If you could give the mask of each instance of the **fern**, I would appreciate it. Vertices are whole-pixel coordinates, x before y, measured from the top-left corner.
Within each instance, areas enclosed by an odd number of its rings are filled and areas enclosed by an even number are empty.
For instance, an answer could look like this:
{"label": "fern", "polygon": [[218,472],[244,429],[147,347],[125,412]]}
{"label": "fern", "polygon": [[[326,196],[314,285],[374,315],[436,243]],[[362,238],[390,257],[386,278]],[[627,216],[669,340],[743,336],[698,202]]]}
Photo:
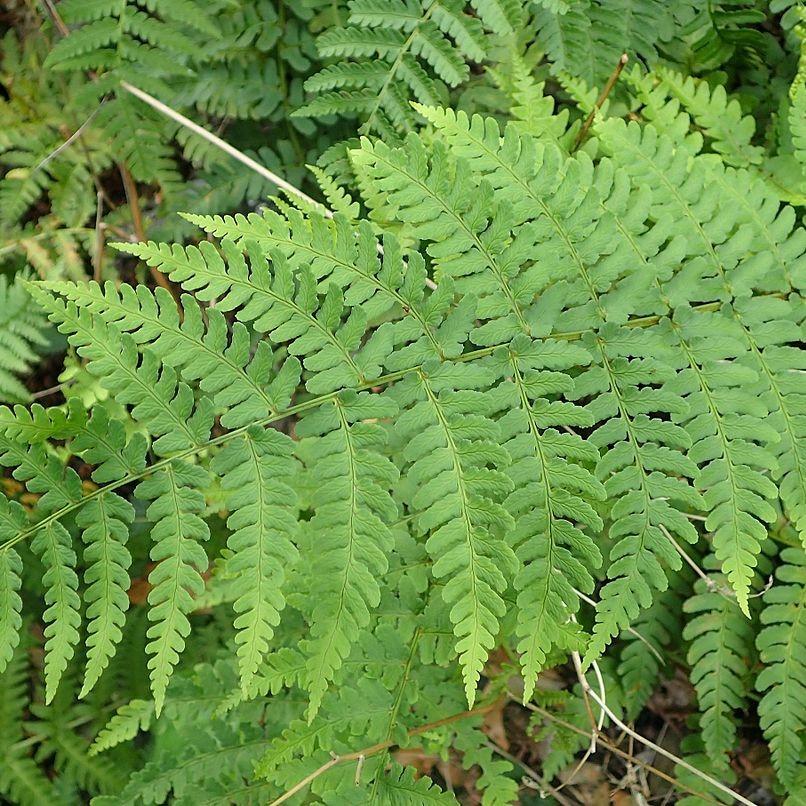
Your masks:
{"label": "fern", "polygon": [[736,750],[736,722],[733,713],[746,705],[748,693],[748,660],[752,655],[753,631],[750,622],[743,616],[734,600],[719,589],[719,581],[712,581],[711,589],[701,580],[695,587],[696,593],[685,604],[686,612],[696,614],[686,625],[683,637],[691,642],[688,659],[692,666],[692,681],[696,688],[701,713],[702,737],[707,756],[719,767],[728,766],[725,754]]}
{"label": "fern", "polygon": [[40,354],[47,345],[47,323],[19,280],[9,283],[7,277],[1,276],[0,282],[0,347],[3,357],[0,361],[0,399],[6,402],[22,402],[30,400],[30,394],[18,378],[26,374],[38,360]]}
{"label": "fern", "polygon": [[483,62],[487,56],[489,36],[511,34],[520,20],[519,0],[475,0],[468,9],[461,0],[396,0],[392,3],[375,0],[352,0],[347,25],[327,31],[319,37],[317,44],[320,56],[350,59],[326,67],[306,81],[306,90],[318,95],[294,114],[303,116],[350,115],[361,119],[363,132],[377,131],[394,139],[396,131],[413,129],[417,122],[408,101],[433,104],[445,99],[444,86],[454,87],[469,79],[469,62]]}
{"label": "fern", "polygon": [[[539,773],[548,789],[589,747],[591,713],[604,701],[602,745],[625,719],[644,729],[653,694],[669,674],[687,674],[698,698],[683,752],[712,782],[681,765],[680,788],[693,797],[729,797],[713,783],[734,779],[730,762],[756,718],[770,750],[779,792],[797,801],[803,789],[800,607],[806,513],[802,337],[805,240],[797,179],[780,181],[800,153],[797,33],[747,3],[695,4],[433,0],[213,4],[69,1],[58,7],[70,32],[53,47],[8,45],[3,86],[19,65],[49,65],[3,95],[0,194],[10,200],[3,270],[16,271],[27,255],[37,274],[4,285],[20,349],[13,377],[28,375],[51,320],[68,354],[62,383],[38,404],[0,407],[0,707],[3,797],[13,802],[186,803],[317,801],[332,803],[517,802],[520,776],[499,733],[527,720],[546,741]],[[318,160],[311,200],[275,198],[256,209],[268,186],[235,167],[194,132],[181,131],[119,91],[129,80],[198,117],[296,182],[301,164]],[[54,98],[61,92],[92,119],[65,149]],[[654,68],[633,70],[595,102],[622,51]],[[457,792],[443,791],[451,771],[427,760],[447,760],[468,772]],[[778,580],[756,595],[774,565]],[[180,202],[196,212],[169,217]]]}
{"label": "fern", "polygon": [[802,743],[798,733],[802,728],[806,712],[803,685],[804,610],[804,559],[802,550],[786,548],[782,553],[783,563],[777,571],[778,582],[764,596],[764,609],[761,615],[762,623],[766,625],[757,639],[762,661],[767,665],[757,678],[757,687],[764,695],[759,705],[761,724],[771,748],[773,761],[781,781],[794,798],[801,796],[806,785],[802,757]]}

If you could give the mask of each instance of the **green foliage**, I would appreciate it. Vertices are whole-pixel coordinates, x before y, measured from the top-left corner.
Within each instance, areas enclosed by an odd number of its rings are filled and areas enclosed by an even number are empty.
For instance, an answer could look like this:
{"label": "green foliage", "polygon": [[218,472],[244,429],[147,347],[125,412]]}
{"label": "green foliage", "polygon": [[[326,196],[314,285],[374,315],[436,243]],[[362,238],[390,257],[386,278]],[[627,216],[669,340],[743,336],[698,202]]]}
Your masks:
{"label": "green foliage", "polygon": [[459,0],[350,0],[347,25],[330,29],[317,38],[317,47],[321,57],[340,59],[307,79],[305,89],[317,96],[294,114],[307,116],[348,115],[360,119],[362,131],[379,133],[394,140],[397,132],[410,130],[416,126],[417,118],[409,104],[413,100],[426,104],[438,104],[446,98],[445,87],[454,87],[468,80],[471,64],[485,62],[494,37],[512,36],[522,22],[518,0],[474,0],[468,4]]}
{"label": "green foliage", "polygon": [[[795,802],[805,796],[806,430],[803,341],[806,233],[802,225],[804,132],[799,33],[790,4],[763,11],[751,3],[523,2],[504,0],[319,3],[65,2],[57,6],[70,33],[56,42],[49,27],[6,34],[0,153],[4,269],[35,268],[2,285],[0,392],[14,405],[0,407],[0,703],[0,794],[13,803],[262,803],[274,801],[387,804],[454,803],[463,798],[436,761],[428,774],[404,763],[408,750],[467,769],[466,794],[488,805],[519,802],[522,776],[490,725],[515,719],[544,744],[537,777],[566,777],[589,746],[592,718],[613,742],[621,720],[650,724],[647,702],[674,669],[687,673],[697,700],[677,781],[690,800],[729,797],[713,783],[733,780],[745,726],[768,744],[777,790]],[[180,129],[121,90],[123,80],[209,122],[240,148],[293,170],[321,153],[309,190],[333,209],[290,195],[252,209],[267,189],[197,134]],[[46,317],[66,342],[71,370],[48,405],[30,404],[22,380],[53,335]],[[604,104],[593,101],[624,50],[636,61]],[[77,100],[65,146],[61,96]],[[319,138],[309,117],[323,117],[328,131]],[[9,79],[21,64],[32,68],[21,83]],[[273,152],[256,152],[271,129]]]}
{"label": "green foliage", "polygon": [[30,393],[19,379],[26,375],[39,360],[39,356],[48,344],[48,323],[41,310],[31,298],[21,282],[21,278],[16,278],[10,282],[6,276],[0,276],[0,357],[0,398],[5,402],[24,402],[30,400]]}

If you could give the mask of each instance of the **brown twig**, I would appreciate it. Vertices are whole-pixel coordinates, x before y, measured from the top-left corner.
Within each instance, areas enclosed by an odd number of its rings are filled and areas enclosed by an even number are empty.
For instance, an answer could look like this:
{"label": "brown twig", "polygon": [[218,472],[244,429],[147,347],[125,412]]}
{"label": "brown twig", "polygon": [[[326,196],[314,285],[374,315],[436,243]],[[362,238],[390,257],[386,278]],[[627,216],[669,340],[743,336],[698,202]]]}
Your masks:
{"label": "brown twig", "polygon": [[95,245],[95,252],[93,256],[93,276],[96,282],[101,283],[105,242],[105,233],[102,219],[103,217],[103,194],[98,190],[96,200]]}
{"label": "brown twig", "polygon": [[[139,196],[137,190],[136,185],[130,172],[125,164],[119,163],[118,167],[122,179],[127,200],[131,213],[134,230],[138,241],[143,242],[147,241],[141,213]],[[175,297],[174,289],[164,274],[154,266],[148,266],[155,282],[167,290]]]}
{"label": "brown twig", "polygon": [[[589,695],[617,727],[647,747],[700,778],[712,786],[730,796],[745,806],[755,806],[752,801],[745,798],[703,771],[654,742],[636,732],[622,721],[609,707],[604,699],[597,694],[583,677],[581,683],[583,687],[587,689]],[[591,665],[596,668],[595,660]]]}
{"label": "brown twig", "polygon": [[[387,740],[348,754],[338,755],[333,754],[330,760],[319,767],[272,802],[271,806],[277,806],[304,789],[317,778],[332,768],[342,763],[361,760],[397,745],[395,740]],[[455,714],[420,726],[407,732],[407,736],[411,738],[422,734],[434,729],[471,717],[483,715],[499,707],[503,700],[499,699],[489,704]]]}
{"label": "brown twig", "polygon": [[69,30],[56,9],[51,0],[42,0],[42,3],[48,15],[51,19],[58,30],[61,36],[66,37],[69,35]]}
{"label": "brown twig", "polygon": [[575,139],[571,150],[572,154],[577,149],[585,137],[595,117],[596,113],[600,110],[616,83],[629,58],[627,54],[623,53],[596,101],[593,108],[589,113]]}
{"label": "brown twig", "polygon": [[[598,744],[626,761],[638,764],[647,771],[670,784],[677,789],[697,796],[708,803],[720,806],[719,802],[704,793],[694,789],[668,774],[636,756],[633,756],[607,740],[600,735],[598,739]],[[526,702],[525,707],[564,728],[587,738],[590,734],[583,729],[530,702]],[[509,692],[509,696],[516,702],[523,704],[518,696],[514,692]]]}

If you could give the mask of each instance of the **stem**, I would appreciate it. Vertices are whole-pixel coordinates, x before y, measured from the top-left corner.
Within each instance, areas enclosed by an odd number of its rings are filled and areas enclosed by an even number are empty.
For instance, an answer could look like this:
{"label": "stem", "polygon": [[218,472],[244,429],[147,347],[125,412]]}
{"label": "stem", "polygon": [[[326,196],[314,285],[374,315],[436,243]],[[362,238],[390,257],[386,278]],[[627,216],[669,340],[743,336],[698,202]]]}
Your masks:
{"label": "stem", "polygon": [[[638,764],[648,771],[680,790],[694,795],[715,806],[722,806],[719,802],[703,793],[693,789],[670,775],[637,757],[633,756],[600,736],[598,741],[601,746],[623,759]],[[572,732],[585,737],[589,735],[587,731],[530,702],[522,703],[522,698],[518,697],[514,692],[508,691],[510,698],[517,703],[525,705],[527,709]]]}
{"label": "stem", "polygon": [[[605,714],[625,733],[654,751],[687,770],[734,799],[745,806],[757,806],[753,802],[745,798],[706,773],[646,738],[637,733],[620,719],[609,707],[605,701],[597,694],[583,677],[581,684],[587,691],[590,697],[595,700]],[[595,660],[591,666],[597,667]]]}
{"label": "stem", "polygon": [[571,153],[577,150],[586,135],[592,124],[596,114],[601,108],[615,85],[621,73],[629,59],[627,54],[623,53],[601,92],[575,139],[571,149]]}
{"label": "stem", "polygon": [[[133,177],[125,164],[120,163],[118,167],[122,179],[127,200],[131,213],[133,226],[137,239],[141,242],[147,241],[141,213],[139,197]],[[154,266],[150,266],[150,271],[155,282],[170,292],[175,299],[176,294],[171,284],[162,272]]]}
{"label": "stem", "polygon": [[318,202],[282,178],[217,136],[142,90],[122,80],[120,86],[125,90],[164,115],[172,119],[214,145],[232,157],[292,195],[322,211],[328,217],[332,217],[333,213]]}
{"label": "stem", "polygon": [[[312,782],[330,769],[341,763],[361,760],[397,745],[395,741],[387,740],[354,752],[342,755],[333,755],[331,759],[300,781],[271,803],[271,806],[277,806],[304,789]],[[409,738],[420,735],[434,729],[471,717],[482,715],[498,707],[503,699],[498,699],[489,704],[465,711],[422,725],[407,732]]]}

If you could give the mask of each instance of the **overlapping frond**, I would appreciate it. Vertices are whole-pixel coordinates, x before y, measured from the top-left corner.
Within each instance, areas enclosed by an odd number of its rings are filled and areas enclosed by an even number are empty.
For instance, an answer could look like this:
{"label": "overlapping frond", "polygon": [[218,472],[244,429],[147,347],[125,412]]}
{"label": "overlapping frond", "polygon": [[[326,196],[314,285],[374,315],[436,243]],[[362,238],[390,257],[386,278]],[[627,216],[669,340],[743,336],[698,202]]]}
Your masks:
{"label": "overlapping frond", "polygon": [[28,372],[38,359],[41,352],[47,343],[46,335],[47,321],[18,278],[11,283],[4,274],[0,278],[0,398],[5,402],[20,402],[29,400],[29,393],[18,377]]}
{"label": "overlapping frond", "polygon": [[750,690],[750,667],[753,655],[754,630],[751,623],[740,610],[736,600],[720,589],[721,580],[712,578],[709,584],[699,579],[695,586],[695,594],[686,601],[684,609],[693,616],[687,623],[682,636],[691,643],[688,653],[688,660],[692,667],[692,682],[696,690],[701,717],[702,737],[706,753],[717,767],[728,767],[727,754],[737,750],[737,711],[746,707]]}
{"label": "overlapping frond", "polygon": [[359,118],[364,132],[377,132],[392,140],[397,139],[397,132],[414,129],[418,118],[409,104],[412,100],[430,104],[440,103],[446,95],[445,86],[454,87],[469,79],[471,64],[485,61],[494,34],[511,34],[520,19],[522,3],[518,0],[476,0],[468,6],[461,0],[398,0],[383,2],[379,0],[351,0],[346,26],[329,29],[318,38],[317,45],[321,57],[340,59],[307,79],[305,89],[316,95],[297,111],[296,115],[318,117],[335,114]]}
{"label": "overlapping frond", "polygon": [[782,553],[783,564],[778,567],[776,584],[765,594],[761,619],[765,627],[758,636],[757,643],[765,667],[757,678],[757,688],[763,695],[759,707],[762,728],[771,747],[773,763],[782,782],[795,798],[806,794],[806,770],[803,761],[803,730],[806,723],[806,688],[804,681],[806,674],[806,558],[802,549],[786,548]]}
{"label": "overlapping frond", "polygon": [[552,648],[581,649],[584,642],[575,615],[580,605],[577,592],[593,593],[592,570],[601,566],[601,553],[591,537],[602,529],[602,521],[593,504],[605,498],[604,488],[588,468],[600,458],[596,447],[580,438],[572,429],[590,427],[593,418],[582,408],[556,398],[573,387],[573,381],[566,371],[590,361],[588,353],[574,344],[546,341],[538,344],[520,336],[495,356],[496,373],[503,378],[496,390],[499,405],[506,412],[499,421],[503,443],[513,462],[506,470],[514,489],[503,502],[517,526],[508,541],[517,553],[519,568],[513,582],[517,591],[518,649],[522,657],[526,699],[531,697],[537,675]]}
{"label": "overlapping frond", "polygon": [[301,421],[296,432],[301,437],[311,436],[316,441],[308,448],[316,457],[311,470],[316,489],[311,501],[316,515],[311,521],[305,545],[314,563],[313,573],[320,582],[318,594],[304,606],[312,629],[305,648],[308,657],[306,686],[310,692],[309,719],[316,714],[327,686],[347,655],[359,631],[368,625],[371,611],[380,603],[379,579],[388,567],[387,555],[393,544],[389,525],[396,520],[397,507],[388,492],[397,481],[398,470],[382,453],[386,437],[382,426],[366,421],[393,417],[398,410],[393,402],[377,395],[344,393]]}
{"label": "overlapping frond", "polygon": [[420,531],[430,533],[426,545],[434,562],[433,574],[444,583],[442,598],[449,605],[468,703],[473,704],[482,667],[496,640],[500,620],[507,612],[502,595],[516,568],[515,556],[504,535],[513,526],[513,518],[501,503],[513,485],[505,470],[511,459],[500,443],[499,427],[485,415],[491,404],[478,389],[490,386],[492,374],[479,367],[445,364],[424,369],[394,389],[396,398],[404,411],[398,416],[395,427],[397,437],[407,442],[403,455],[406,465],[405,476],[413,490],[410,501]]}

